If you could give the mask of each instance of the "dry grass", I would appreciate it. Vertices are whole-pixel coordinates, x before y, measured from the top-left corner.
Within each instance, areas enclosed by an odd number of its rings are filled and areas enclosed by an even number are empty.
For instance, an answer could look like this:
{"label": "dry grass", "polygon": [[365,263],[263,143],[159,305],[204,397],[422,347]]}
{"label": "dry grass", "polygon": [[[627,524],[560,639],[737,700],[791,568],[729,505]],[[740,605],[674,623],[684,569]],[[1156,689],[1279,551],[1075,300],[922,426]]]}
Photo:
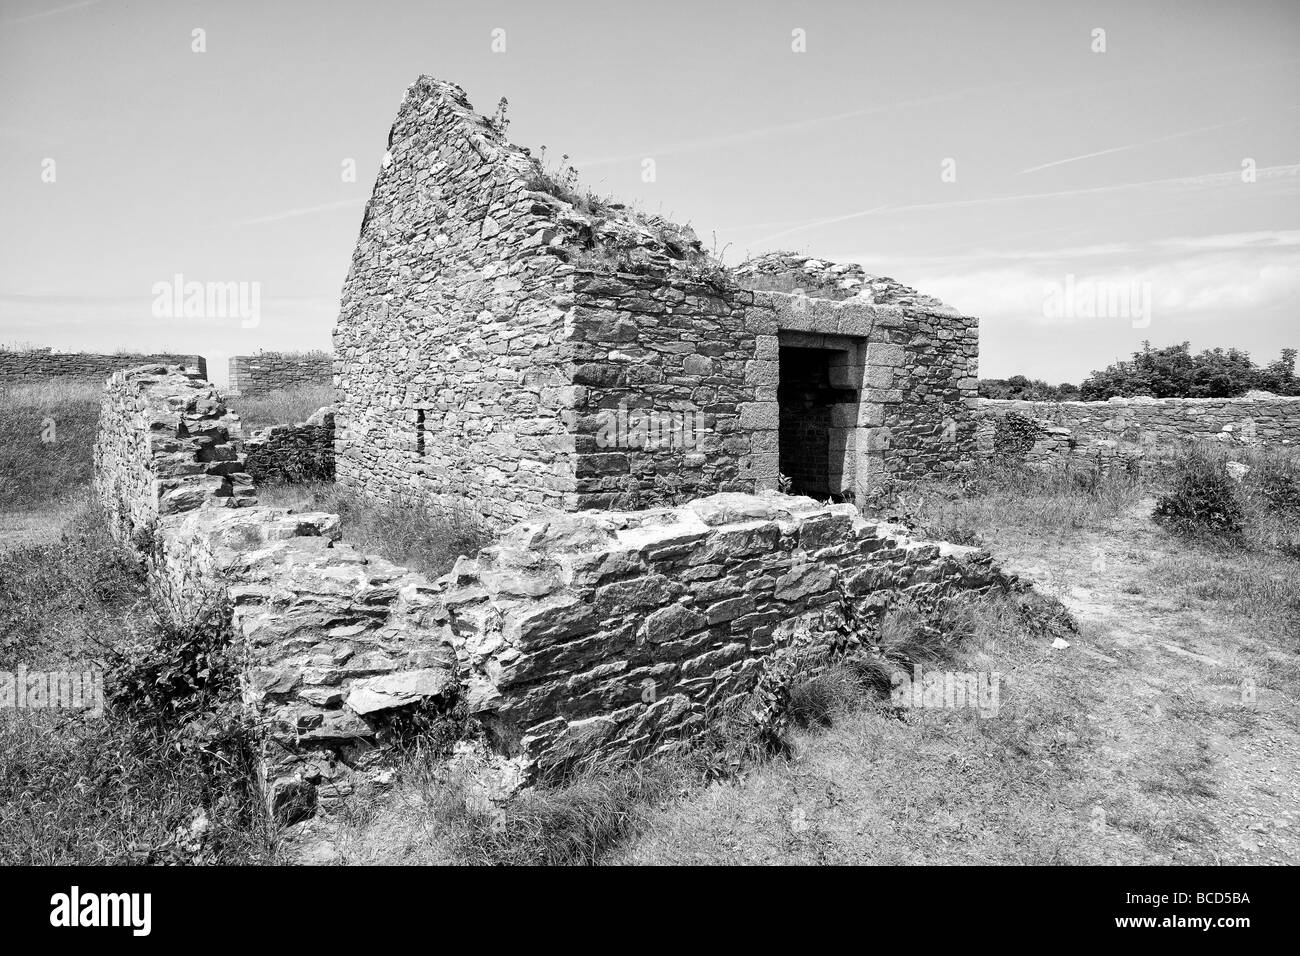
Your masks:
{"label": "dry grass", "polygon": [[[159,695],[183,683],[187,693],[208,683],[206,658],[196,656],[185,681],[173,680],[172,655],[188,638],[152,612],[137,562],[113,543],[100,516],[88,507],[75,513],[60,545],[17,548],[0,558],[0,670],[101,670],[106,701],[102,716],[64,710],[0,709],[0,865],[39,865],[153,863],[246,863],[267,860],[272,852],[271,834],[251,785],[251,751],[238,731],[218,738],[205,734],[214,714],[207,707],[208,696],[194,697],[204,705],[196,723],[179,723],[175,694],[162,705]],[[146,675],[147,705],[135,703],[132,674]],[[161,665],[134,655],[142,648],[162,649]],[[231,700],[236,688],[227,685],[224,696]]]}
{"label": "dry grass", "polygon": [[[1060,791],[1063,781],[1082,777],[1076,759],[1089,735],[1085,715],[1091,693],[1066,680],[1014,679],[1015,665],[1040,656],[1046,635],[1015,598],[995,597],[962,602],[959,643],[950,643],[942,657],[930,657],[930,666],[969,671],[1002,670],[998,716],[983,718],[973,709],[891,709],[873,693],[838,693],[847,680],[834,670],[814,683],[830,685],[828,714],[792,732],[787,753],[751,768],[733,780],[715,783],[650,814],[637,838],[610,854],[605,861],[622,864],[770,864],[1049,863],[1090,858],[1069,846],[1069,831],[1061,828]],[[906,615],[899,615],[893,647],[910,646],[926,656],[936,654],[934,642],[907,632]]]}
{"label": "dry grass", "polygon": [[259,488],[259,501],[263,504],[293,508],[299,511],[325,511],[340,514],[345,539],[363,552],[381,555],[393,562],[436,577],[449,570],[458,556],[474,554],[491,540],[491,534],[467,502],[454,505],[413,497],[386,503],[353,496],[331,484],[267,484]]}
{"label": "dry grass", "polygon": [[986,467],[976,470],[966,482],[925,482],[894,486],[864,509],[868,515],[906,523],[927,537],[964,544],[980,544],[982,529],[1009,525],[1056,537],[1111,521],[1135,505],[1149,489],[1142,479],[1120,468],[1099,476],[1089,471],[1064,471],[1040,472],[1014,468]]}
{"label": "dry grass", "polygon": [[298,423],[305,420],[322,407],[333,404],[335,400],[333,387],[326,385],[316,386],[305,386],[290,390],[279,390],[247,396],[226,396],[227,405],[241,417],[244,433],[249,435],[253,431],[274,425]]}
{"label": "dry grass", "polygon": [[131,632],[140,618],[143,593],[142,573],[136,561],[124,553],[110,537],[101,512],[87,501],[68,517],[59,543],[16,548],[0,556],[0,669],[11,669],[21,662],[33,667],[102,656],[102,652]]}
{"label": "dry grass", "polygon": [[0,513],[52,508],[75,497],[92,476],[93,448],[98,424],[102,384],[93,382],[66,382],[55,379],[48,382],[13,386],[0,390]]}
{"label": "dry grass", "polygon": [[[952,643],[924,630],[916,610],[900,605],[882,627],[881,648],[966,671],[1002,673],[998,715],[985,719],[972,710],[914,709],[899,712],[866,705],[842,675],[832,671],[792,694],[805,716],[791,735],[789,753],[651,811],[637,834],[604,857],[604,862],[670,864],[1097,863],[1259,862],[1296,860],[1295,839],[1257,824],[1271,813],[1285,819],[1288,790],[1276,774],[1293,772],[1300,693],[1300,565],[1262,534],[1237,547],[1175,539],[1143,517],[1164,481],[1118,474],[1093,483],[1054,475],[1012,474],[959,489],[927,486],[898,490],[922,533],[983,541],[1008,565],[1026,562],[1083,617],[1076,633],[1052,600],[1032,602],[1027,615],[1003,600],[961,609],[948,626],[961,639]],[[1259,705],[1241,704],[1243,676],[1258,684]],[[1057,636],[1071,646],[1053,649]]]}

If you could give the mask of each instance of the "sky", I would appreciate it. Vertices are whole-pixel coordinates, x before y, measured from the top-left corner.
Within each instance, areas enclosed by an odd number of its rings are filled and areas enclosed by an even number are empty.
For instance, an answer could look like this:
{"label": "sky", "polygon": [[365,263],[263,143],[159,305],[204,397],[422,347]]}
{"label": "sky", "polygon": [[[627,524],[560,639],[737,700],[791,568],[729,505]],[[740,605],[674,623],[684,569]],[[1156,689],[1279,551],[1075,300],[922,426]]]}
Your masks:
{"label": "sky", "polygon": [[[66,349],[201,352],[221,385],[229,356],[265,349],[327,348],[363,210],[403,91],[421,73],[457,82],[486,115],[506,96],[512,141],[572,161],[587,187],[690,225],[730,263],[773,248],[863,264],[981,318],[981,374],[1076,382],[1142,344],[1241,347],[1267,363],[1300,337],[1300,4],[1279,2],[969,0],[677,2],[302,0],[0,0],[0,344]],[[177,275],[182,283],[242,283],[259,307],[252,313],[166,314]]]}

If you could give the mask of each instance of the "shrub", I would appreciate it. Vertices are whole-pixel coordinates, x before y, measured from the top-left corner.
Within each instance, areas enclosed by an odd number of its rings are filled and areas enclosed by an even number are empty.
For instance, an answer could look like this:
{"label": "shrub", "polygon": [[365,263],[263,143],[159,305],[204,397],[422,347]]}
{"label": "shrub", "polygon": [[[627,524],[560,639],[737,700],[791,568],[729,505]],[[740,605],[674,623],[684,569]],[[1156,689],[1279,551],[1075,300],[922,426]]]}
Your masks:
{"label": "shrub", "polygon": [[1117,396],[1188,397],[1234,397],[1253,389],[1262,389],[1285,395],[1300,394],[1300,381],[1294,374],[1296,349],[1284,349],[1277,361],[1263,368],[1256,365],[1245,351],[1233,348],[1205,350],[1194,356],[1187,341],[1157,349],[1145,341],[1141,350],[1133,353],[1130,360],[1117,362],[1102,371],[1095,371],[1080,385],[1084,400],[1098,401]]}
{"label": "shrub", "polygon": [[1078,387],[1068,383],[1053,386],[1042,380],[1028,378],[1022,375],[1013,375],[1006,379],[979,379],[977,385],[979,398],[1006,400],[1019,400],[1053,402],[1079,400],[1081,396]]}
{"label": "shrub", "polygon": [[1022,461],[1033,448],[1036,442],[1046,434],[1045,429],[1032,418],[1014,412],[1010,412],[996,420],[993,441],[993,450],[995,458],[1004,462]]}
{"label": "shrub", "polygon": [[1156,520],[1176,533],[1193,536],[1202,535],[1237,537],[1242,530],[1243,512],[1237,497],[1236,483],[1227,471],[1224,461],[1193,447],[1179,456],[1174,463],[1170,490],[1158,499],[1153,515]]}
{"label": "shrub", "polygon": [[233,863],[261,861],[273,851],[262,803],[254,790],[255,738],[239,704],[224,618],[218,610],[179,623],[151,612],[145,583],[133,556],[116,548],[101,517],[88,507],[75,518],[62,547],[20,547],[0,562],[0,612],[6,662],[49,665],[93,651],[105,670],[103,714],[21,710],[0,717],[0,864]]}

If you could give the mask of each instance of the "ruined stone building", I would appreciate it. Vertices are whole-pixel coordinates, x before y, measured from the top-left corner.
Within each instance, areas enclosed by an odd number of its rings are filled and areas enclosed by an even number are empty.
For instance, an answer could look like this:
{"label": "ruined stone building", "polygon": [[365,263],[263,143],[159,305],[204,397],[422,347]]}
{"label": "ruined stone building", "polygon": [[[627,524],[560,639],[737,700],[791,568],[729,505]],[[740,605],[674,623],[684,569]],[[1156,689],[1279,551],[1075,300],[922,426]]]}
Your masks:
{"label": "ruined stone building", "polygon": [[382,500],[414,493],[461,496],[495,523],[515,521],[545,509],[634,508],[679,503],[716,492],[775,489],[784,475],[791,490],[823,499],[853,497],[890,476],[918,477],[951,469],[973,454],[978,322],[899,284],[866,276],[856,267],[774,254],[728,270],[706,253],[690,229],[579,192],[565,170],[549,175],[537,159],[504,138],[504,122],[475,114],[458,86],[424,77],[410,87],[399,109],[346,281],[334,339],[338,398],[337,477],[342,484]]}

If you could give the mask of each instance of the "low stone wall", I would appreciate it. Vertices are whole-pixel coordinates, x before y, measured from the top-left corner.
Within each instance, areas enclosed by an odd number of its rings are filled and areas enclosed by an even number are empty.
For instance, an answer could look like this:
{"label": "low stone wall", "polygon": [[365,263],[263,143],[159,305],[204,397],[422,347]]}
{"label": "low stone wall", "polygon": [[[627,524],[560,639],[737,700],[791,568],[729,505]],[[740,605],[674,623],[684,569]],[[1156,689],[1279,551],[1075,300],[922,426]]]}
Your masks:
{"label": "low stone wall", "polygon": [[385,727],[394,714],[416,703],[450,710],[457,702],[483,725],[501,763],[519,780],[590,765],[614,764],[666,750],[706,728],[721,708],[740,703],[755,689],[774,688],[796,668],[806,674],[869,639],[886,608],[905,594],[931,607],[959,591],[984,591],[1007,583],[983,550],[909,539],[898,527],[865,520],[850,505],[826,505],[777,493],[713,495],[674,509],[557,515],[519,525],[436,581],[355,550],[341,539],[338,516],[258,506],[233,419],[213,386],[178,369],[148,367],[114,375],[106,391],[96,484],[119,539],[144,547],[155,589],[179,613],[214,594],[229,600],[234,639],[244,655],[243,698],[266,730],[263,769],[269,801],[287,819],[350,792],[356,775],[376,770]]}
{"label": "low stone wall", "polygon": [[870,639],[885,608],[906,594],[930,606],[957,591],[983,591],[1007,583],[984,550],[909,539],[899,527],[864,520],[851,505],[825,505],[769,491],[759,495],[723,493],[676,508],[624,513],[586,512],[517,526],[476,557],[459,561],[440,597],[459,656],[469,709],[487,724],[501,748],[540,774],[580,765],[617,763],[651,754],[703,730],[720,709],[740,703],[766,678],[782,673],[780,662],[800,657],[804,674]]}
{"label": "low stone wall", "polygon": [[252,395],[278,390],[288,390],[305,386],[330,386],[334,380],[334,357],[328,352],[311,352],[299,354],[271,352],[261,352],[251,356],[232,356],[229,360],[229,390],[232,395]]}
{"label": "low stone wall", "polygon": [[980,399],[976,409],[976,442],[979,455],[1044,464],[1073,459],[1107,461],[1169,458],[1189,442],[1208,441],[1283,447],[1300,447],[1300,397],[1275,397],[1212,399],[1114,399],[1104,402],[1044,402]]}
{"label": "low stone wall", "polygon": [[0,386],[59,378],[102,381],[115,371],[151,364],[178,365],[193,368],[202,378],[207,376],[206,359],[199,355],[118,353],[120,354],[65,353],[43,350],[0,350]]}
{"label": "low stone wall", "polygon": [[216,596],[231,602],[233,637],[245,654],[243,698],[265,728],[264,781],[272,806],[305,808],[349,790],[347,765],[363,766],[377,730],[362,717],[428,697],[448,685],[455,658],[445,626],[431,619],[433,587],[421,575],[359,552],[340,540],[338,516],[324,513],[299,513],[259,505],[238,439],[238,422],[211,384],[177,367],[148,366],[114,374],[106,387],[96,454],[96,490],[118,540],[142,552],[156,598],[180,618]]}
{"label": "low stone wall", "polygon": [[321,481],[332,482],[335,476],[335,429],[333,408],[328,406],[320,409],[302,423],[273,426],[256,432],[242,443],[248,471],[256,482],[271,481],[297,483]]}

